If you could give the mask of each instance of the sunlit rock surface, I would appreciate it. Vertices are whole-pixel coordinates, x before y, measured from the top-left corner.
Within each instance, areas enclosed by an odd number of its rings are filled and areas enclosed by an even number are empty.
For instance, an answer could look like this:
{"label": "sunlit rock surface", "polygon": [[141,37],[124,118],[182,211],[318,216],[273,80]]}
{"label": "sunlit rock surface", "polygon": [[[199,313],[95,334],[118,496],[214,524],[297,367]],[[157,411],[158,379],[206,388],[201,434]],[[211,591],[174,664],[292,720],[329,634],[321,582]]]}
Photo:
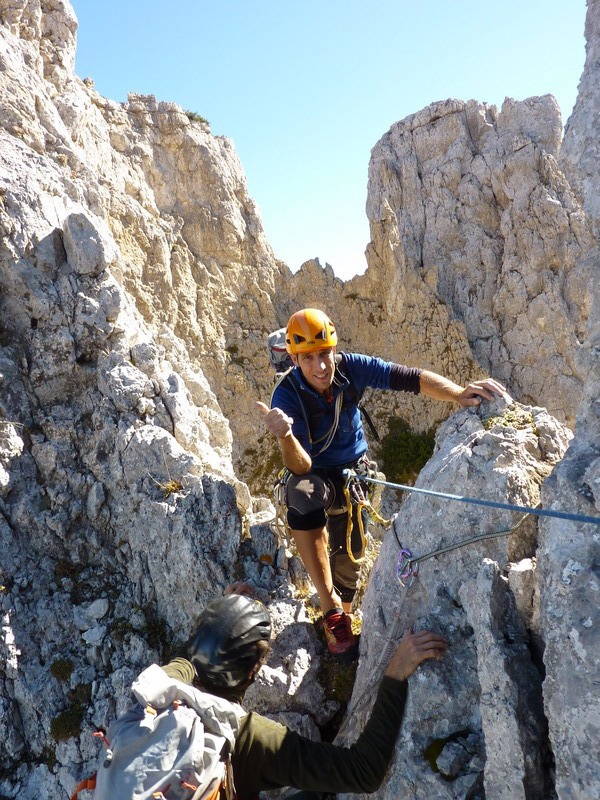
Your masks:
{"label": "sunlit rock surface", "polygon": [[[270,529],[271,499],[259,495],[276,469],[273,442],[263,435],[253,411],[254,399],[267,400],[274,382],[265,351],[266,336],[301,305],[321,305],[336,319],[342,347],[434,369],[462,383],[489,373],[506,382],[525,414],[485,426],[488,411],[501,418],[505,408],[458,412],[439,427],[437,452],[418,485],[520,504],[535,504],[587,514],[598,512],[598,308],[592,276],[597,269],[598,178],[595,128],[599,3],[590,1],[586,26],[588,54],[578,100],[561,145],[560,113],[551,97],[505,102],[500,110],[473,101],[443,100],[395,124],[373,149],[366,206],[371,226],[367,273],[345,283],[313,259],[294,276],[269,247],[232,143],[176,104],[132,94],[124,105],[105,98],[73,73],[77,23],[68,0],[0,0],[0,739],[0,795],[28,800],[64,798],[95,766],[99,750],[90,733],[127,705],[130,679],[151,661],[166,659],[186,640],[198,610],[231,581],[245,577],[272,609],[277,641],[263,674],[248,694],[248,704],[316,737],[338,710],[317,682],[323,649],[301,599],[310,590],[301,566]],[[598,528],[569,522],[529,519],[517,532],[423,561],[416,586],[401,588],[394,574],[398,543],[390,531],[365,598],[363,644],[352,714],[342,735],[352,737],[365,717],[361,700],[377,670],[392,625],[429,625],[445,632],[453,645],[446,661],[424,666],[411,682],[411,698],[394,765],[378,797],[454,797],[588,798],[598,795]],[[514,514],[410,496],[394,526],[399,540],[417,554],[516,522]],[[454,408],[418,397],[381,393],[367,402],[383,433],[390,414],[399,414],[419,431],[444,421]]]}

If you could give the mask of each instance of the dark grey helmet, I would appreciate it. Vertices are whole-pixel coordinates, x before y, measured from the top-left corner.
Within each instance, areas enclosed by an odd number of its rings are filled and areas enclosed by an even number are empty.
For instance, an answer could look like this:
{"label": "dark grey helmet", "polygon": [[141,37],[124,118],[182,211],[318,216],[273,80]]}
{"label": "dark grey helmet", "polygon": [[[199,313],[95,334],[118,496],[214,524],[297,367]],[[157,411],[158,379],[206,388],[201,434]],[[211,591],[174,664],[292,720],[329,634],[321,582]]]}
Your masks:
{"label": "dark grey helmet", "polygon": [[188,645],[188,658],[194,666],[199,679],[203,685],[220,689],[230,689],[238,686],[246,680],[259,659],[256,643],[262,640],[269,641],[271,632],[270,616],[266,607],[260,602],[238,594],[232,594],[215,600],[208,604],[197,621],[197,628]]}

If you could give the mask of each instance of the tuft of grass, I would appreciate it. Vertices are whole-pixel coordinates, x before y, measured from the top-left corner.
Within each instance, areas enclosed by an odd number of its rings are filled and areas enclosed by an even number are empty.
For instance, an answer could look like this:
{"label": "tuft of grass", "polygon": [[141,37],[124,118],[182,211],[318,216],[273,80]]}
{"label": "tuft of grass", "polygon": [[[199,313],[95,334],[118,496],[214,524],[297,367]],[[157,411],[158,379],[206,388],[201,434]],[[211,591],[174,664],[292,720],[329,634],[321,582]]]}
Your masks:
{"label": "tuft of grass", "polygon": [[[57,761],[56,754],[54,748],[50,747],[46,747],[42,752],[41,757],[41,763],[45,763],[49,770],[53,771],[56,765]],[[0,795],[0,800],[9,800],[4,796]]]}
{"label": "tuft of grass", "polygon": [[487,417],[483,422],[484,430],[489,430],[494,426],[510,427],[517,430],[531,427],[537,435],[537,432],[533,416],[530,410],[525,408],[517,403],[507,408],[499,415]]}
{"label": "tuft of grass", "polygon": [[229,355],[229,359],[231,363],[236,364],[242,366],[248,360],[244,355],[240,353],[238,345],[233,344],[225,348],[225,352]]}
{"label": "tuft of grass", "polygon": [[143,611],[145,622],[145,633],[149,646],[160,654],[162,658],[165,662],[169,661],[172,644],[172,636],[166,623],[163,619],[159,617],[157,612],[145,608]]}
{"label": "tuft of grass", "polygon": [[340,706],[334,717],[320,730],[322,741],[331,742],[335,739],[343,720],[352,695],[358,664],[358,658],[348,664],[326,653],[321,659],[317,680],[323,686],[326,698],[330,700],[336,700]]}
{"label": "tuft of grass", "polygon": [[85,711],[83,704],[80,701],[76,703],[58,714],[51,722],[51,736],[56,741],[64,741],[68,739],[79,735]]}
{"label": "tuft of grass", "polygon": [[[273,497],[273,486],[275,479],[283,467],[281,454],[278,446],[270,441],[265,435],[258,440],[258,448],[249,448],[244,451],[244,458],[249,465],[249,474],[244,477],[253,494]],[[260,453],[260,458],[256,457]]]}
{"label": "tuft of grass", "polygon": [[358,658],[348,664],[332,656],[326,655],[321,660],[320,669],[318,677],[319,683],[324,687],[327,698],[336,700],[347,707],[348,702],[350,701],[354,685],[358,663]]}
{"label": "tuft of grass", "polygon": [[195,112],[189,111],[185,111],[186,115],[191,122],[199,122],[204,124],[209,125],[208,120],[199,114]]}
{"label": "tuft of grass", "polygon": [[124,618],[118,618],[113,621],[111,629],[111,637],[117,644],[122,644],[128,634],[132,633],[134,629],[130,621]]}
{"label": "tuft of grass", "polygon": [[70,679],[73,669],[73,665],[71,661],[63,658],[56,659],[50,667],[51,674],[58,680],[66,682]]}
{"label": "tuft of grass", "polygon": [[151,479],[160,490],[166,499],[172,495],[180,493],[184,488],[183,482],[177,479],[172,479],[167,463],[166,456],[162,447],[161,447],[165,468],[168,479],[165,481],[157,481],[149,472],[148,474]]}
{"label": "tuft of grass", "polygon": [[156,482],[158,486],[162,492],[165,498],[178,493],[182,491],[184,487],[182,482],[174,479],[170,479],[164,482]]}
{"label": "tuft of grass", "polygon": [[379,444],[377,459],[382,470],[390,481],[412,485],[421,470],[433,454],[435,442],[435,431],[431,429],[423,433],[413,432],[407,422],[397,417],[391,417],[388,422],[388,433]]}

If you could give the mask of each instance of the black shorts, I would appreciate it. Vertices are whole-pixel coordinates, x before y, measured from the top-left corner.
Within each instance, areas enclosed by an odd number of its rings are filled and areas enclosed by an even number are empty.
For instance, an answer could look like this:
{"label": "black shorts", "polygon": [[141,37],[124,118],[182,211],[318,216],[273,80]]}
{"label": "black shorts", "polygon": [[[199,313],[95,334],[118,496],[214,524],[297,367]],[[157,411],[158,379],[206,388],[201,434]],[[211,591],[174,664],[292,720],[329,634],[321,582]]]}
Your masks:
{"label": "black shorts", "polygon": [[286,486],[286,503],[288,511],[288,523],[293,530],[311,530],[322,527],[326,524],[328,512],[347,507],[343,489],[344,485],[344,479],[341,468],[333,468],[329,470],[315,470],[300,476],[290,474]]}
{"label": "black shorts", "polygon": [[[296,531],[307,531],[327,527],[329,539],[330,561],[334,586],[344,602],[352,602],[359,581],[360,564],[355,563],[364,556],[365,541],[361,533],[357,506],[351,502],[352,514],[352,524],[350,540],[348,543],[348,502],[344,491],[345,479],[342,468],[332,468],[325,470],[317,469],[300,476],[290,475],[286,485],[287,518],[290,528]],[[367,530],[368,513],[364,507],[361,511],[363,532]]]}

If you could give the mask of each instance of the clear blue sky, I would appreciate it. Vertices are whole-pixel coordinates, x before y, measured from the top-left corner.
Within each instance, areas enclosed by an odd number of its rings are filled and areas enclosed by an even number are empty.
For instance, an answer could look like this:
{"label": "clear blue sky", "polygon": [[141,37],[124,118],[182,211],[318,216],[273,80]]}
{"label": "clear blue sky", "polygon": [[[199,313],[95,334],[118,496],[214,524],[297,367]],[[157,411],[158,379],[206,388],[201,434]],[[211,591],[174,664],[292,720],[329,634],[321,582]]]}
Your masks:
{"label": "clear blue sky", "polygon": [[107,98],[125,102],[128,92],[151,94],[206,117],[214,134],[231,137],[248,179],[249,191],[261,210],[266,235],[277,256],[295,271],[303,261],[315,257],[330,263],[340,277],[347,278],[367,268],[363,253],[370,238],[365,210],[368,164],[371,149],[391,125],[435,101],[451,98],[501,104],[506,96],[518,99],[550,93],[557,98],[565,123],[572,110],[585,57],[585,0],[286,0],[71,0],[79,21],[76,73],[94,79],[96,89]]}

